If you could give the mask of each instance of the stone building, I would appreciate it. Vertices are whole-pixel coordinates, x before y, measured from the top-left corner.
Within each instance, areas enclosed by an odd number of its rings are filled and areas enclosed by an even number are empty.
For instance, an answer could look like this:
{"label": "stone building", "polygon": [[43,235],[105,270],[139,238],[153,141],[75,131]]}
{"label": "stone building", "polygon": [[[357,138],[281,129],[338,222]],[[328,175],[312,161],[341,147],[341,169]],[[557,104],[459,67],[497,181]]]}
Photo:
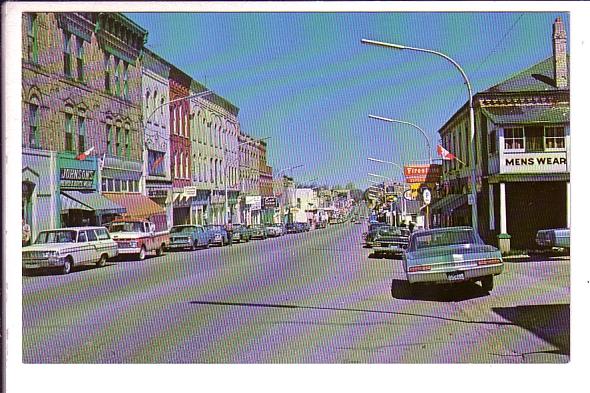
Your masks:
{"label": "stone building", "polygon": [[[22,28],[23,45],[22,50],[23,174],[23,191],[23,218],[32,221],[33,235],[39,229],[72,225],[82,222],[102,222],[119,209],[99,194],[98,190],[139,194],[142,162],[142,136],[140,99],[141,91],[141,73],[137,64],[137,60],[147,35],[146,31],[121,14],[115,13],[24,13]],[[49,189],[40,189],[48,182],[39,180],[43,173],[56,177]],[[90,149],[90,156],[73,158]]]}
{"label": "stone building", "polygon": [[480,234],[490,243],[497,241],[504,250],[512,248],[525,249],[534,247],[536,230],[547,228],[570,227],[570,181],[569,79],[568,65],[569,59],[566,50],[566,35],[563,23],[559,17],[553,25],[553,55],[537,64],[474,96],[476,139],[475,163],[469,161],[469,110],[467,104],[454,114],[439,131],[443,146],[458,157],[465,165],[456,160],[444,162],[442,182],[443,198],[433,203],[431,209],[437,216],[437,222],[444,226],[471,224],[471,215],[467,196],[470,192],[470,181],[471,165],[476,164],[478,220]]}

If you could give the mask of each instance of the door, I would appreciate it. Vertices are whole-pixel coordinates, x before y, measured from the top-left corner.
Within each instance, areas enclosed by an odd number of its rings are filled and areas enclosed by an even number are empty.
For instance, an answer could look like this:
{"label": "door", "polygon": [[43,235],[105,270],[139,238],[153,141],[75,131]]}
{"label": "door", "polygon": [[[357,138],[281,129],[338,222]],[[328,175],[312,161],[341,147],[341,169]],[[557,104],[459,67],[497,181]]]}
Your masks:
{"label": "door", "polygon": [[89,244],[85,230],[78,231],[78,237],[77,241],[78,245],[77,251],[74,256],[74,263],[76,264],[80,263],[81,264],[90,262],[94,253],[94,247]]}

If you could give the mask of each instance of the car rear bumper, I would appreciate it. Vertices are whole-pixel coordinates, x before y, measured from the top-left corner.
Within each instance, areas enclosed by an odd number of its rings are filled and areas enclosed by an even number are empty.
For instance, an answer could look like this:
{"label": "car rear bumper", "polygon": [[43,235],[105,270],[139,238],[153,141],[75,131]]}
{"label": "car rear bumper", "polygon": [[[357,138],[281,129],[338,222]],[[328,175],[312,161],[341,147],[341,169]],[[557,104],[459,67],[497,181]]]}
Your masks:
{"label": "car rear bumper", "polygon": [[119,248],[118,253],[120,254],[118,255],[125,254],[123,255],[135,254],[139,254],[141,250],[141,248],[137,247],[135,248]]}
{"label": "car rear bumper", "polygon": [[404,253],[405,251],[406,250],[402,248],[393,246],[395,247],[373,247],[373,252],[378,253],[387,254],[391,254],[400,255]]}
{"label": "car rear bumper", "polygon": [[[473,267],[452,269],[447,269],[431,271],[413,272],[406,272],[407,279],[411,283],[421,283],[444,284],[448,284],[457,282],[476,281],[484,277],[489,276],[498,275],[502,273],[504,268],[503,264],[496,264],[498,265],[493,265]],[[448,275],[453,273],[464,273],[464,279],[460,280],[451,280]]]}

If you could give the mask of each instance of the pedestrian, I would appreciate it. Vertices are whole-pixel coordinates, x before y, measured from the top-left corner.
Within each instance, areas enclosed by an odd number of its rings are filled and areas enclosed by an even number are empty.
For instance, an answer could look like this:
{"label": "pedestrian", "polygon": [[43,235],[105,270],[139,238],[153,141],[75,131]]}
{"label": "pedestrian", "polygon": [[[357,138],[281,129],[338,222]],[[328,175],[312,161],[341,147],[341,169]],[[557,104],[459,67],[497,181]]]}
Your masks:
{"label": "pedestrian", "polygon": [[26,223],[24,219],[22,219],[22,247],[30,245],[31,231],[30,225]]}
{"label": "pedestrian", "polygon": [[229,222],[226,225],[226,230],[228,238],[229,244],[231,247],[233,243],[233,225],[231,221],[227,221]]}
{"label": "pedestrian", "polygon": [[409,229],[410,233],[412,233],[414,229],[415,225],[414,222],[411,221],[409,224]]}

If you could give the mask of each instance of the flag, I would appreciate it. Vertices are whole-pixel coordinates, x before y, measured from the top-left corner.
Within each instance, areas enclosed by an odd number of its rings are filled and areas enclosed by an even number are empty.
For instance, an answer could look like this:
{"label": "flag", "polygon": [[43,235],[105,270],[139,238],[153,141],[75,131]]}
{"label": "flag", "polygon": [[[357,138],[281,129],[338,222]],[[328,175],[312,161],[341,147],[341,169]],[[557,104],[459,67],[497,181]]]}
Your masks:
{"label": "flag", "polygon": [[155,159],[150,168],[150,173],[154,173],[159,164],[164,160],[164,154],[161,155]]}
{"label": "flag", "polygon": [[94,148],[95,147],[91,147],[91,148],[87,150],[82,153],[81,153],[74,158],[77,160],[85,160],[90,154]]}
{"label": "flag", "polygon": [[441,156],[443,160],[451,160],[456,159],[456,156],[450,152],[440,145],[437,145],[437,153]]}

